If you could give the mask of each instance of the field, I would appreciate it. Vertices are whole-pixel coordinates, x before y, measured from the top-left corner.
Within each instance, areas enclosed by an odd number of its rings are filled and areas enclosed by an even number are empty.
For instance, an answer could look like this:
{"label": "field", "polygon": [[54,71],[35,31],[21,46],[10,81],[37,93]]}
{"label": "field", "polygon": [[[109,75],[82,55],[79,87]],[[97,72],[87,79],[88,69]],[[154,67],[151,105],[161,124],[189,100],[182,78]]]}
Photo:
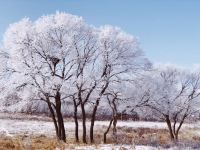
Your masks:
{"label": "field", "polygon": [[[70,119],[65,120],[65,125],[67,137],[67,144],[61,143],[55,140],[55,135],[53,123],[51,122],[50,118],[41,116],[18,115],[4,114],[0,114],[0,146],[0,150],[24,150],[28,149],[32,150],[45,149],[53,150],[64,149],[75,149],[79,150],[90,149],[113,149],[138,149],[136,150],[150,149],[154,150],[159,149],[179,149],[180,147],[184,147],[184,149],[200,149],[199,145],[200,139],[200,123],[185,124],[181,130],[180,135],[180,142],[176,143],[177,144],[170,142],[170,140],[166,124],[163,122],[125,121],[119,121],[117,126],[118,128],[117,136],[117,140],[114,141],[111,132],[108,136],[107,144],[102,144],[102,136],[105,131],[109,121],[96,121],[95,126],[95,145],[85,145],[81,143],[78,144],[74,142],[74,122]],[[79,131],[81,137],[81,125],[80,123]],[[89,121],[86,126],[89,128]]]}

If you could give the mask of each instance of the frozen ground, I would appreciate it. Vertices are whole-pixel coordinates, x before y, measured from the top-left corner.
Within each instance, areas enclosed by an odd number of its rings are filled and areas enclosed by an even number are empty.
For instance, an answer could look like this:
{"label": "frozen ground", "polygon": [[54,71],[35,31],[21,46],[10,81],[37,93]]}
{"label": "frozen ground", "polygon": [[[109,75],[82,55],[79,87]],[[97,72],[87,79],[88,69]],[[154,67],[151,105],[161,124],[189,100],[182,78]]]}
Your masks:
{"label": "frozen ground", "polygon": [[[55,134],[53,123],[51,121],[47,116],[47,118],[40,116],[41,117],[33,116],[24,116],[19,114],[14,116],[9,114],[0,114],[0,136],[10,136],[26,134],[27,135],[39,135],[54,136]],[[72,145],[72,147],[68,146],[66,146],[66,150],[70,149],[81,150],[97,150],[95,149],[102,150],[124,150],[128,149],[129,150],[133,149],[136,150],[156,150],[158,149],[163,150],[163,148],[157,148],[149,146],[143,146],[135,145],[137,146],[129,145],[107,145],[99,144],[101,145],[90,146],[92,145],[86,146],[77,146]],[[167,128],[166,124],[163,122],[157,122],[131,121],[127,121],[125,122],[119,121],[117,126],[120,127],[129,128],[143,128],[162,129]],[[185,124],[182,128],[193,129],[190,131],[194,131],[194,134],[198,134],[200,135],[200,123],[198,122],[199,123],[189,124]],[[69,121],[65,120],[65,126],[67,134],[68,135],[73,135],[74,131],[74,123],[73,121]],[[107,121],[96,121],[95,126],[95,130],[99,130],[102,126],[106,126],[110,123]],[[167,150],[180,150],[180,148],[172,147],[174,148],[164,149]],[[184,148],[184,150],[189,150],[192,148]],[[87,124],[88,128],[90,126],[89,121]],[[127,148],[126,149],[122,149],[121,147]],[[80,131],[81,129],[81,123],[80,125]],[[58,148],[55,150],[59,150]]]}
{"label": "frozen ground", "polygon": [[[20,134],[26,134],[30,135],[34,134],[42,134],[46,135],[51,136],[55,135],[53,123],[50,120],[46,119],[42,119],[42,117],[36,118],[36,116],[32,117],[27,117],[30,118],[26,120],[18,115],[16,118],[13,115],[12,117],[7,114],[3,117],[2,113],[1,115],[0,113],[0,135],[8,135],[10,136]],[[119,121],[117,125],[118,127],[122,127],[141,128],[145,128],[162,129],[167,128],[166,124],[163,122],[154,122],[134,121],[127,121],[125,122]],[[65,125],[66,131],[68,135],[73,134],[74,130],[74,122],[70,121],[65,121]],[[106,126],[110,123],[107,121],[96,121],[95,124],[95,129],[97,130],[103,126]],[[194,124],[185,124],[184,123],[183,128],[198,128],[200,127],[200,123],[196,123]],[[89,122],[87,122],[87,126],[89,127],[90,126]],[[80,125],[80,130],[81,128],[81,123]]]}
{"label": "frozen ground", "polygon": [[[0,119],[0,134],[14,135],[21,134],[30,134],[28,135],[37,134],[42,134],[50,136],[54,135],[54,128],[53,123],[49,121],[30,120],[26,120],[6,119]],[[166,128],[166,124],[162,122],[123,122],[119,121],[118,123],[118,127],[122,127],[141,128],[152,128],[161,129]],[[68,121],[66,122],[65,123],[65,127],[67,132],[74,132],[74,122]],[[97,129],[105,125],[106,126],[110,123],[107,121],[96,121],[95,124],[95,129]],[[189,127],[191,128],[197,126],[196,124],[187,124],[183,126],[185,127]],[[87,126],[89,126],[89,122],[88,121]]]}
{"label": "frozen ground", "polygon": [[[196,150],[189,147],[176,147],[176,146],[168,148],[156,147],[149,146],[137,145],[120,145],[104,144],[100,144],[100,145],[81,146],[68,145],[65,149],[66,150],[73,150],[71,149],[76,150]],[[58,148],[54,149],[57,150],[61,150]]]}
{"label": "frozen ground", "polygon": [[[180,148],[176,147],[166,149],[162,148],[161,147],[157,148],[150,146],[143,146],[135,145],[137,146],[121,145],[117,145],[105,144],[103,145],[102,143],[101,145],[93,146],[78,146],[74,147],[72,145],[72,147],[68,146],[69,147],[65,150],[71,150],[72,148],[73,147],[73,149],[76,150],[180,150]],[[183,150],[191,150],[191,148],[186,148]],[[56,150],[61,150],[57,148]]]}

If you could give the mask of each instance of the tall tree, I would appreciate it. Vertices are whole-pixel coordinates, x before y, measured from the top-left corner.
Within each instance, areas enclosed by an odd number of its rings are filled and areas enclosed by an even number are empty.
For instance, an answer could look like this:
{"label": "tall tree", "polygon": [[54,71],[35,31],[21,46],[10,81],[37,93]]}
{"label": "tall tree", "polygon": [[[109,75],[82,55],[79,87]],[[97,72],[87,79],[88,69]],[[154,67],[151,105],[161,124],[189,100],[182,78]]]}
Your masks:
{"label": "tall tree", "polygon": [[142,70],[145,70],[150,67],[150,63],[149,62],[144,56],[142,51],[139,47],[137,40],[130,35],[129,35],[125,33],[119,29],[111,26],[105,26],[100,28],[99,33],[99,43],[100,47],[99,64],[99,73],[100,75],[98,87],[97,93],[98,93],[94,102],[93,101],[94,105],[92,112],[91,118],[90,133],[90,140],[92,144],[94,142],[94,138],[93,133],[95,120],[98,107],[103,96],[109,86],[118,82],[121,80],[125,81],[129,79],[129,75],[133,76]]}
{"label": "tall tree", "polygon": [[54,15],[44,16],[33,22],[26,18],[21,20],[21,21],[10,26],[7,31],[4,38],[4,46],[9,50],[10,58],[9,63],[10,67],[13,71],[13,83],[21,90],[24,95],[30,94],[33,100],[34,99],[45,101],[48,105],[55,126],[57,138],[61,140],[66,141],[66,137],[65,132],[63,116],[61,111],[62,105],[62,100],[69,94],[67,90],[70,85],[73,74],[73,67],[75,63],[74,56],[74,52],[71,48],[73,44],[73,38],[77,33],[78,29],[82,28],[83,24],[82,18],[68,14],[62,13],[58,13]]}

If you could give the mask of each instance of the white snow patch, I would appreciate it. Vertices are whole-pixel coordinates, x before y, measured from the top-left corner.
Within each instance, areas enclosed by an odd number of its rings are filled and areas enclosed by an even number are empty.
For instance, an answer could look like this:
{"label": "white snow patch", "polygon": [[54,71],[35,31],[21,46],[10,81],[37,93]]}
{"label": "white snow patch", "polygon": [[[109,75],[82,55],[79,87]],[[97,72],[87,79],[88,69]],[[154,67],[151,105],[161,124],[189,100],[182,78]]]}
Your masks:
{"label": "white snow patch", "polygon": [[[45,134],[43,135],[54,136],[55,134],[55,132],[53,122],[49,121],[30,120],[26,120],[6,119],[0,119],[0,135],[9,135],[9,136],[13,135],[22,134],[28,134],[32,135],[33,134],[38,135]],[[133,121],[127,121],[125,122],[119,121],[117,125],[118,127],[122,127],[141,128],[149,128],[162,129],[167,128],[166,124],[163,122],[147,122],[141,121],[137,122]],[[66,121],[68,122],[65,122],[65,126],[67,134],[74,133],[74,122],[70,121]],[[107,121],[96,121],[95,124],[95,130],[97,130],[103,126],[108,126],[109,122]],[[187,127],[191,128],[195,128],[199,126],[199,123],[195,123],[197,124],[187,124],[183,125],[183,128]],[[87,127],[91,126],[90,125],[90,122],[87,122]],[[80,121],[80,130],[82,130],[82,125]]]}
{"label": "white snow patch", "polygon": [[[119,145],[105,144],[101,144],[99,145],[94,145],[84,146],[86,145],[82,146],[78,146],[72,148],[75,150],[158,150],[157,148],[149,146],[142,146],[126,145]],[[66,146],[66,149],[64,150],[68,150],[72,147],[69,146]],[[57,150],[61,150],[58,148],[54,149]]]}

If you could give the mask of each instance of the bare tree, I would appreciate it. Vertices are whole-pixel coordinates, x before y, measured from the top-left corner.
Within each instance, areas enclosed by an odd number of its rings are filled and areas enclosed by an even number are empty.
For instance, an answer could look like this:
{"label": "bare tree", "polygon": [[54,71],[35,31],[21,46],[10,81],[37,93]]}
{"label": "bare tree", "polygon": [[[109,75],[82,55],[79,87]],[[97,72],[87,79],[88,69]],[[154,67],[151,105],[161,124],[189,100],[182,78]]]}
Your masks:
{"label": "bare tree", "polygon": [[97,98],[95,99],[92,113],[90,129],[90,142],[93,143],[94,141],[94,125],[96,117],[97,110],[101,100],[106,91],[109,87],[111,84],[116,83],[120,80],[124,80],[124,81],[129,79],[128,74],[131,73],[133,77],[137,72],[149,68],[150,64],[147,59],[144,58],[141,49],[139,49],[138,45],[137,40],[132,37],[133,36],[128,35],[117,28],[114,28],[110,26],[104,26],[106,27],[102,27],[99,34],[100,38],[100,52],[99,61],[100,65],[99,70],[100,76],[99,80],[100,82],[98,85]]}
{"label": "bare tree", "polygon": [[73,46],[75,50],[75,57],[76,61],[75,70],[75,74],[74,81],[75,79],[74,85],[76,89],[76,97],[77,101],[75,105],[80,106],[81,110],[82,120],[83,131],[83,135],[82,137],[83,143],[87,143],[87,139],[86,120],[87,116],[86,112],[85,107],[89,100],[91,95],[95,89],[97,84],[96,77],[96,67],[96,60],[98,56],[98,47],[97,40],[98,40],[95,34],[95,30],[93,28],[89,27],[88,28],[82,29],[82,31],[76,36],[74,36],[74,41]]}
{"label": "bare tree", "polygon": [[[24,89],[20,91],[25,95],[27,95],[27,90],[33,91],[30,95],[29,99],[34,99],[41,100],[46,102],[51,113],[52,119],[54,123],[58,139],[66,141],[66,139],[63,116],[61,111],[62,105],[62,101],[66,96],[71,94],[66,91],[71,85],[71,79],[73,75],[73,69],[75,61],[73,57],[75,52],[70,48],[73,42],[68,40],[73,37],[75,32],[76,32],[77,28],[81,28],[82,23],[82,19],[78,17],[71,15],[63,13],[56,13],[58,14],[43,17],[39,18],[36,22],[33,23],[27,19],[23,19],[23,20],[10,26],[5,35],[5,47],[10,50],[10,66],[14,71],[13,78],[13,82],[17,85],[18,89]],[[18,82],[17,84],[15,78],[19,78]],[[59,22],[61,18],[63,22]]]}
{"label": "bare tree", "polygon": [[[57,13],[54,15],[43,16],[33,23],[27,17],[9,27],[4,37],[4,46],[9,52],[9,68],[12,72],[12,76],[9,78],[10,82],[19,94],[21,99],[38,100],[46,103],[51,114],[58,139],[66,141],[64,122],[62,111],[63,102],[67,99],[73,102],[74,110],[75,132],[75,137],[77,142],[79,141],[77,111],[80,107],[83,130],[83,134],[82,141],[87,144],[86,118],[87,120],[86,107],[92,104],[90,127],[90,142],[94,143],[94,124],[96,119],[96,115],[100,102],[103,100],[108,89],[113,84],[119,85],[121,81],[129,80],[130,75],[135,75],[140,71],[149,67],[149,61],[143,56],[142,51],[139,47],[136,39],[117,28],[107,26],[99,28],[95,28],[86,24],[81,17],[74,16],[69,14],[61,13]],[[117,122],[114,118],[114,128]]]}
{"label": "bare tree", "polygon": [[118,101],[119,99],[120,101],[119,96],[119,92],[116,92],[112,91],[114,92],[105,93],[107,99],[110,107],[112,111],[112,115],[109,125],[104,133],[104,143],[106,143],[106,137],[112,125],[113,125],[113,136],[115,139],[116,141],[117,135],[117,120],[119,115],[117,107]]}
{"label": "bare tree", "polygon": [[181,128],[186,118],[198,111],[199,111],[195,106],[197,105],[198,101],[199,94],[200,83],[199,81],[200,77],[198,73],[186,73],[186,72],[171,68],[165,68],[167,69],[156,71],[155,75],[151,74],[150,76],[152,76],[145,81],[151,82],[149,85],[145,84],[146,87],[151,86],[151,89],[148,89],[147,94],[148,92],[148,98],[144,106],[146,106],[156,111],[160,116],[166,123],[169,130],[169,133],[172,140],[178,140],[178,135]]}

